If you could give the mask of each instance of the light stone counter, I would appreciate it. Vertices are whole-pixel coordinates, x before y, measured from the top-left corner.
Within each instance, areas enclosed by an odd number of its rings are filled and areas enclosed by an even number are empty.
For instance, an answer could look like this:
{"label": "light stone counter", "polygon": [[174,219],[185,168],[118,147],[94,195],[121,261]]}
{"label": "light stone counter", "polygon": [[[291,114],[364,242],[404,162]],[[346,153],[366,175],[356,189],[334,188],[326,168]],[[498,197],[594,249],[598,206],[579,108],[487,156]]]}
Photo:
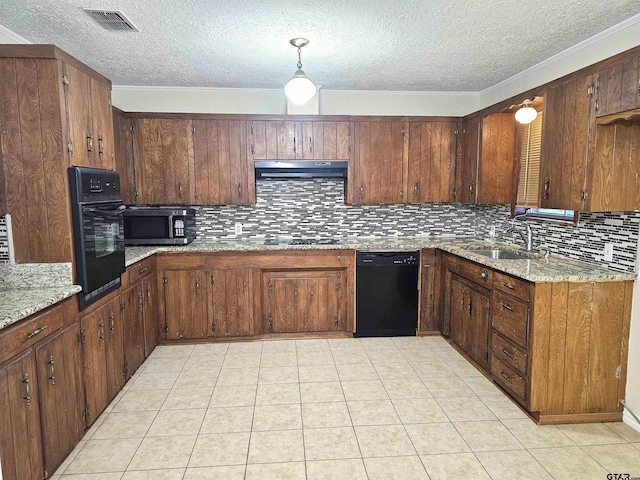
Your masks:
{"label": "light stone counter", "polygon": [[71,263],[45,263],[41,264],[0,264],[0,330],[76,294],[81,291],[81,286],[73,285]]}
{"label": "light stone counter", "polygon": [[531,282],[596,282],[634,280],[635,274],[608,269],[600,266],[552,254],[547,260],[542,253],[531,259],[515,260],[502,260],[492,259],[474,252],[481,249],[501,248],[511,250],[518,250],[516,246],[478,241],[468,238],[422,236],[418,237],[375,238],[355,237],[340,239],[339,243],[331,245],[264,245],[264,239],[254,240],[221,240],[215,241],[197,240],[186,246],[126,247],[126,265],[128,266],[156,253],[163,252],[196,252],[298,250],[340,249],[370,251],[385,250],[390,251],[417,250],[425,248],[437,248],[497,270]]}

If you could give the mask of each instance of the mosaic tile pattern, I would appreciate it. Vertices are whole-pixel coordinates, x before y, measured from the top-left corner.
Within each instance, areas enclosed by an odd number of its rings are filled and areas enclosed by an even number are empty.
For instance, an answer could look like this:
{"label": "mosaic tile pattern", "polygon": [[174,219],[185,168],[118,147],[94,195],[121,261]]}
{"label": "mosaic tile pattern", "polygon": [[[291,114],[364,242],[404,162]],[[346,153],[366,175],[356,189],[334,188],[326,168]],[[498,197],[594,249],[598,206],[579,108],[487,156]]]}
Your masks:
{"label": "mosaic tile pattern", "polygon": [[[422,234],[439,235],[447,234],[488,240],[490,226],[496,226],[497,240],[518,244],[523,242],[518,236],[501,234],[506,228],[510,210],[508,205],[425,204],[374,205],[362,206],[345,205],[343,182],[337,180],[311,179],[290,181],[258,180],[257,185],[257,204],[253,206],[218,206],[196,207],[198,238],[212,240],[236,237],[233,231],[235,222],[243,223],[242,239],[256,239],[275,236],[333,238],[356,236],[413,236]],[[640,222],[640,212],[624,213],[582,213],[577,226],[558,225],[549,223],[533,223],[535,248],[550,248],[552,253],[628,272],[634,272]],[[605,262],[601,253],[605,243],[615,243],[613,262]]]}
{"label": "mosaic tile pattern", "polygon": [[9,263],[9,248],[8,241],[7,224],[5,216],[0,216],[0,263]]}

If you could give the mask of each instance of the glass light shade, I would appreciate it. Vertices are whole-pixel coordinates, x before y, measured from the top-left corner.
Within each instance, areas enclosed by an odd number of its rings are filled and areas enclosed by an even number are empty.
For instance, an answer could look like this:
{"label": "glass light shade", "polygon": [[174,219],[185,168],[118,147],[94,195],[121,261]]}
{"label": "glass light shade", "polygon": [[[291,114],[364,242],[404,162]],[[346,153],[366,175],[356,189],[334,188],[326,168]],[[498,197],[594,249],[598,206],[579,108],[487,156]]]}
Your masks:
{"label": "glass light shade", "polygon": [[285,85],[284,90],[286,96],[294,103],[299,104],[303,104],[310,100],[316,94],[317,88],[313,82],[307,78],[304,72],[300,69],[298,69],[291,80]]}
{"label": "glass light shade", "polygon": [[515,118],[519,123],[524,124],[530,124],[535,120],[537,116],[537,111],[533,107],[527,106],[528,107],[523,107],[517,110],[515,114]]}

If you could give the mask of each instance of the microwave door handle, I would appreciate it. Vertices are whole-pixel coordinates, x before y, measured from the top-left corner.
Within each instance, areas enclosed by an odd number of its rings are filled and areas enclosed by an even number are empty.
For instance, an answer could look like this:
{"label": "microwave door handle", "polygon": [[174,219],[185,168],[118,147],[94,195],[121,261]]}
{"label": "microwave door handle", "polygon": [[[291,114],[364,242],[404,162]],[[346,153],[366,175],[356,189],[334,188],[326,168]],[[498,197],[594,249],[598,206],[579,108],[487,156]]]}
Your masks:
{"label": "microwave door handle", "polygon": [[169,229],[169,238],[173,238],[174,237],[173,224],[173,215],[169,215],[168,217]]}

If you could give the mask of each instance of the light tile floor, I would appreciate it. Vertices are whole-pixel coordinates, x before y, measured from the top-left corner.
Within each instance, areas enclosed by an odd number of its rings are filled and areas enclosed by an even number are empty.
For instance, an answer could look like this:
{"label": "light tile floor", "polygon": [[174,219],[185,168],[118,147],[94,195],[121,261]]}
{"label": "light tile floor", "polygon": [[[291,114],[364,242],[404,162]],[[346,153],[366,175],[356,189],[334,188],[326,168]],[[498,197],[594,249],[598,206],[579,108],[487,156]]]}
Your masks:
{"label": "light tile floor", "polygon": [[578,478],[604,480],[608,473],[624,473],[640,477],[640,434],[622,423],[551,426],[538,426],[440,337],[399,337],[395,338],[286,340],[158,347],[92,427],[53,478],[70,480],[327,479],[454,479],[533,480]]}

